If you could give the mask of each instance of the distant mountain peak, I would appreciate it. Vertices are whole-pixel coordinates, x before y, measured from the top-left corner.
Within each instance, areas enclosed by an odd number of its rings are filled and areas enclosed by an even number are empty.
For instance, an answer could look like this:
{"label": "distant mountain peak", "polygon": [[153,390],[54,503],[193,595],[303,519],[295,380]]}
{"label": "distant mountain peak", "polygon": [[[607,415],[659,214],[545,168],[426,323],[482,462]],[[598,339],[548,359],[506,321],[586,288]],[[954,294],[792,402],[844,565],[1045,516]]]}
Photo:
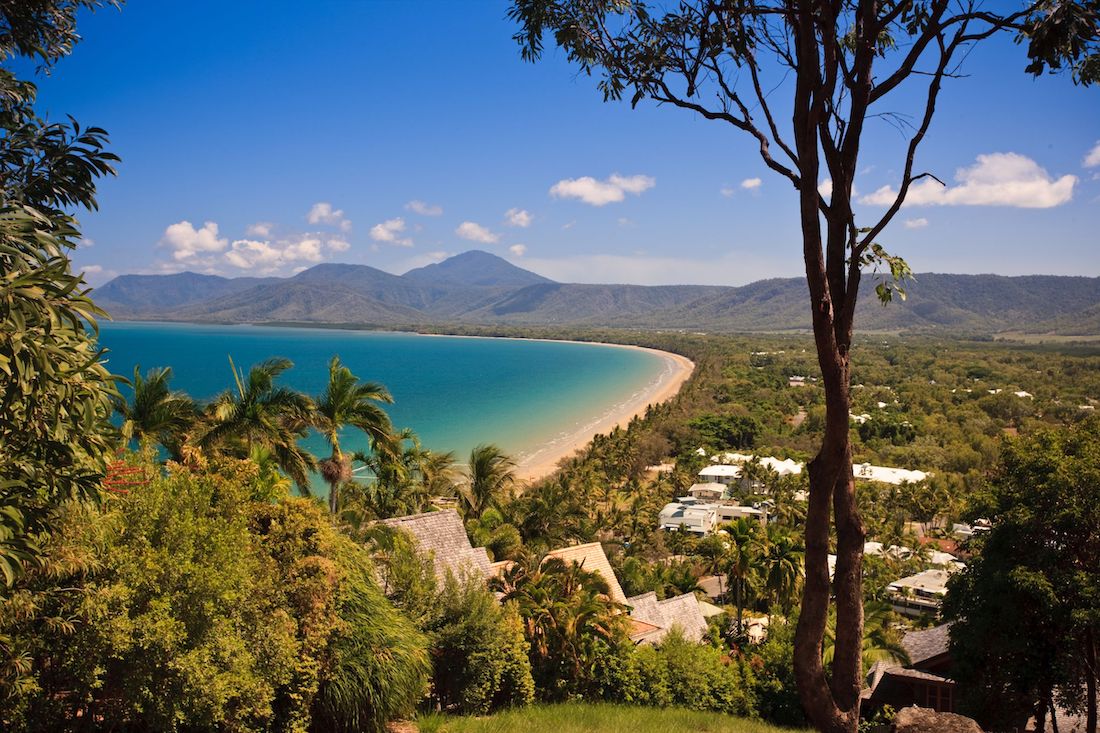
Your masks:
{"label": "distant mountain peak", "polygon": [[437,263],[408,271],[402,276],[413,281],[428,284],[439,284],[493,287],[522,287],[553,282],[552,280],[514,265],[501,257],[481,250],[470,250]]}

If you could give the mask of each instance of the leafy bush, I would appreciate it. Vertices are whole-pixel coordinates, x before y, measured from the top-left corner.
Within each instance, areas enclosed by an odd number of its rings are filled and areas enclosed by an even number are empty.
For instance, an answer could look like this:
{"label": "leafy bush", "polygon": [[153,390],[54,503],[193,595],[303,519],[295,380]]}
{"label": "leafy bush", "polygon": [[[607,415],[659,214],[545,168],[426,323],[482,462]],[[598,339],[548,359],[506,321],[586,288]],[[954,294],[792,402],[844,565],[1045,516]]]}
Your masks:
{"label": "leafy bush", "polygon": [[486,713],[496,708],[528,704],[534,699],[534,687],[522,623],[513,604],[501,605],[480,581],[459,581],[450,575],[438,600],[438,612],[426,628],[431,638],[433,670],[433,694],[444,709],[468,713]]}

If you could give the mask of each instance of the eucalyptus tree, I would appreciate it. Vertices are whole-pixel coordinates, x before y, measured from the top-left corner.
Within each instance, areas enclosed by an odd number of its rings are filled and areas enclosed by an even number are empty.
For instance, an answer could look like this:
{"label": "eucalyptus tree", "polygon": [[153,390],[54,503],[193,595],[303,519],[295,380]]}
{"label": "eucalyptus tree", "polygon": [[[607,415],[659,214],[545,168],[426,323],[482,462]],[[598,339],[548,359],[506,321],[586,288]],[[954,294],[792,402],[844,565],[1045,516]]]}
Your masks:
{"label": "eucalyptus tree", "polygon": [[[538,60],[547,34],[584,73],[600,75],[598,87],[605,100],[653,101],[721,123],[755,141],[762,162],[795,190],[817,359],[821,371],[826,410],[822,446],[809,464],[810,494],[805,528],[806,584],[795,640],[795,668],[801,699],[812,722],[822,731],[852,732],[858,723],[863,615],[861,569],[864,528],[856,505],[849,428],[852,340],[858,294],[865,270],[884,271],[874,290],[883,303],[903,294],[909,267],[903,259],[891,254],[877,241],[900,210],[913,184],[932,177],[917,167],[917,152],[929,132],[944,82],[955,76],[970,47],[1001,32],[1015,33],[1027,48],[1029,73],[1068,69],[1077,83],[1088,84],[1100,79],[1100,8],[1095,1],[1028,0],[991,9],[976,0],[686,0],[670,5],[651,5],[643,0],[514,0],[509,15],[521,25],[515,36],[525,60]],[[869,221],[857,221],[853,191],[868,123],[916,100],[912,124],[906,128],[897,180],[884,211]],[[827,675],[819,654],[834,590],[837,616],[836,654],[831,676]],[[831,583],[827,561],[831,527],[835,527],[837,554],[835,583]],[[818,190],[823,179],[831,181],[831,190]]]}
{"label": "eucalyptus tree", "polygon": [[515,470],[515,461],[497,446],[490,444],[481,444],[472,449],[469,460],[466,485],[461,494],[461,499],[470,515],[478,518],[486,509],[499,505],[517,481]]}
{"label": "eucalyptus tree", "polygon": [[393,399],[387,389],[379,383],[361,381],[342,363],[338,356],[333,356],[329,364],[329,377],[325,392],[315,400],[314,425],[329,442],[331,453],[329,458],[319,462],[320,473],[329,485],[329,507],[332,514],[337,512],[339,487],[352,477],[351,459],[341,451],[340,432],[346,427],[354,427],[366,434],[372,453],[392,453],[394,449],[393,427],[389,417],[379,404],[392,404]]}
{"label": "eucalyptus tree", "polygon": [[136,440],[144,448],[156,442],[166,449],[173,460],[179,460],[181,448],[186,438],[186,433],[194,424],[198,411],[195,402],[183,392],[170,390],[172,370],[168,367],[150,369],[143,376],[139,366],[135,366],[131,386],[133,392],[129,400],[117,396],[113,401],[115,412],[123,419],[119,430],[126,441]]}
{"label": "eucalyptus tree", "polygon": [[207,407],[193,438],[194,444],[200,449],[247,459],[255,447],[265,448],[274,462],[293,480],[300,491],[309,494],[309,475],[316,467],[316,460],[298,444],[314,421],[314,404],[308,397],[290,388],[276,384],[276,379],[293,365],[289,359],[273,358],[253,366],[246,375],[234,365],[230,357],[230,365],[234,380],[234,388],[221,393]]}

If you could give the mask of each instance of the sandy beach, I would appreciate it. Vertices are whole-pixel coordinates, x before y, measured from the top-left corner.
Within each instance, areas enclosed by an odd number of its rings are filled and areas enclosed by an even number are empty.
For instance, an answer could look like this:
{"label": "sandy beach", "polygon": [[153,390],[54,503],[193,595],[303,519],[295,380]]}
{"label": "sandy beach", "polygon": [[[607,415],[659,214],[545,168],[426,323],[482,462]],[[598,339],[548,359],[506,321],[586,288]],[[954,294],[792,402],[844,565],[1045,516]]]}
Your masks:
{"label": "sandy beach", "polygon": [[692,361],[680,355],[654,349],[618,344],[602,344],[607,346],[640,350],[660,356],[664,361],[665,367],[658,378],[627,400],[566,437],[560,438],[542,446],[534,452],[518,457],[516,476],[524,481],[535,481],[553,473],[561,459],[571,456],[590,442],[594,436],[612,431],[616,427],[625,427],[633,417],[643,415],[650,405],[662,403],[674,397],[693,372],[695,366]]}

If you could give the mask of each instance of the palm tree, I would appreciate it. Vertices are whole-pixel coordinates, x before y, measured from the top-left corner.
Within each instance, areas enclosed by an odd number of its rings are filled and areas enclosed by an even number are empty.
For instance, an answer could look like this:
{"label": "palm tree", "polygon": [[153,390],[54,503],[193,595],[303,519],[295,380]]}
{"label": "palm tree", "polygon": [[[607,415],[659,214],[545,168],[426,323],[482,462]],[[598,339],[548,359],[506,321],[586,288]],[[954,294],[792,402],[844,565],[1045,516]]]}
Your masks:
{"label": "palm tree", "polygon": [[316,460],[298,445],[298,440],[304,437],[313,420],[313,403],[307,396],[288,388],[275,385],[276,378],[292,366],[292,362],[284,358],[270,359],[252,367],[246,377],[230,360],[236,391],[228,390],[219,395],[208,407],[195,441],[199,448],[248,459],[255,447],[265,447],[278,467],[291,478],[303,493],[309,493],[309,473],[316,468]]}
{"label": "palm tree", "polygon": [[490,444],[480,444],[471,451],[467,479],[467,484],[461,498],[472,516],[479,516],[489,507],[498,505],[505,494],[516,482],[515,469],[515,461],[509,456],[503,453],[498,446]]}
{"label": "palm tree", "polygon": [[155,442],[163,446],[173,460],[178,460],[185,433],[191,428],[196,418],[197,410],[194,401],[184,393],[171,391],[169,386],[172,370],[167,367],[150,369],[143,377],[139,366],[135,366],[132,383],[133,394],[129,402],[119,396],[114,399],[114,409],[122,418],[121,433],[126,442],[136,440],[143,449]]}
{"label": "palm tree", "polygon": [[743,610],[749,594],[761,573],[762,547],[759,524],[744,517],[721,527],[728,537],[728,543],[726,569],[728,586],[734,591],[736,611],[736,632],[739,638],[743,632]]}
{"label": "palm tree", "polygon": [[[865,672],[877,661],[892,661],[907,665],[910,661],[907,651],[901,642],[901,635],[893,626],[894,614],[888,603],[872,602],[865,605],[864,616],[864,633],[862,643],[862,659]],[[831,612],[827,622],[823,646],[823,660],[826,665],[832,664],[835,645],[835,612]]]}
{"label": "palm tree", "polygon": [[769,526],[766,549],[763,559],[765,571],[765,586],[772,602],[781,607],[788,614],[794,598],[800,587],[804,573],[803,548],[793,536],[782,528]]}
{"label": "palm tree", "polygon": [[393,427],[388,416],[378,403],[392,404],[393,398],[383,385],[373,382],[362,382],[341,362],[338,356],[333,356],[329,364],[329,380],[325,391],[316,401],[314,425],[328,441],[332,450],[330,457],[318,463],[321,475],[329,485],[329,512],[336,515],[339,486],[351,478],[351,460],[340,450],[339,433],[346,426],[357,428],[367,435],[373,453],[394,452]]}

